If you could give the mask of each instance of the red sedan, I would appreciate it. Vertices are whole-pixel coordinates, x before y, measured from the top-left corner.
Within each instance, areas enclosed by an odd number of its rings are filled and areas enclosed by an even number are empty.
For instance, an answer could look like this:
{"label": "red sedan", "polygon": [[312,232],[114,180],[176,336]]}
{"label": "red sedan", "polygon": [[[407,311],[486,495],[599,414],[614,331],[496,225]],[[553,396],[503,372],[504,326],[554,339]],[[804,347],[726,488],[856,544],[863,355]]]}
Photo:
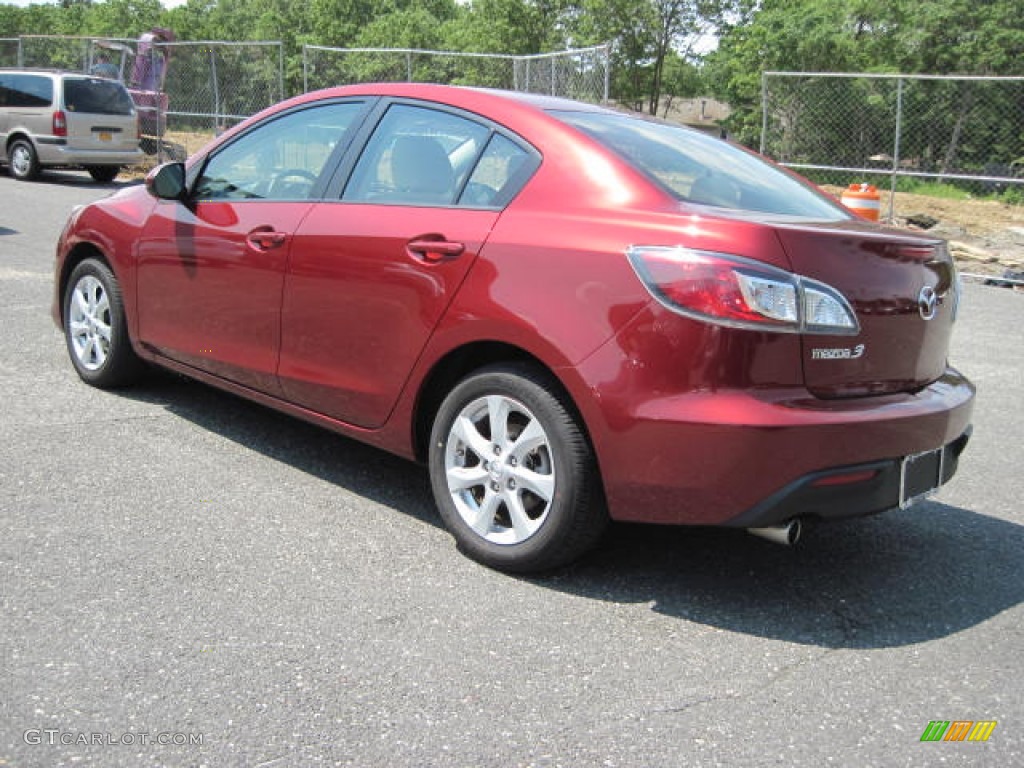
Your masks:
{"label": "red sedan", "polygon": [[858,516],[907,506],[951,479],[969,436],[974,387],[946,362],[960,291],[954,265],[943,241],[864,222],[807,183],[739,147],[681,127],[571,101],[473,89],[397,84],[336,88],[291,99],[242,123],[185,163],[160,166],[145,183],[74,212],[58,242],[54,311],[78,374],[89,384],[111,388],[134,382],[147,363],[157,364],[429,465],[435,499],[447,527],[468,555],[497,569],[528,572],[564,564],[594,545],[609,520],[745,527],[781,540],[794,541],[802,519]]}

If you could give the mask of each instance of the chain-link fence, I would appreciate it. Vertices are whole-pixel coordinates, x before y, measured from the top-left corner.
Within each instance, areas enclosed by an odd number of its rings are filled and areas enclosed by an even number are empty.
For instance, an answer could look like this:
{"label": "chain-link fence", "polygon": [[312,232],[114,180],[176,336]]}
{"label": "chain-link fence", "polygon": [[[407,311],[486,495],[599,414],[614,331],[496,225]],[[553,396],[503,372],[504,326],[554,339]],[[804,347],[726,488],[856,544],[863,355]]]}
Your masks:
{"label": "chain-link fence", "polygon": [[585,49],[517,57],[515,61],[515,90],[545,94],[593,102],[608,102],[611,70],[609,45],[604,45]]}
{"label": "chain-link fence", "polygon": [[[763,77],[763,118],[761,152],[823,183],[844,184],[887,176],[893,193],[925,180],[936,180],[960,186],[975,194],[1004,194],[1012,199],[1024,192],[1024,77],[964,77],[766,72]],[[891,195],[889,215],[892,219],[895,195]]]}
{"label": "chain-link fence", "polygon": [[0,67],[17,67],[19,64],[20,42],[19,38],[0,38]]}
{"label": "chain-link fence", "polygon": [[[159,159],[181,158],[195,151],[224,129],[285,98],[284,53],[281,42],[173,42],[149,33],[137,39],[26,35],[15,39],[0,39],[0,65],[64,69],[118,78],[126,84],[139,111],[143,150]],[[407,49],[346,49],[306,46],[303,50],[303,89],[308,90],[352,83],[390,81],[429,82],[520,90],[595,102],[607,101],[610,76],[610,49],[604,46],[529,56],[430,51]]]}
{"label": "chain-link fence", "polygon": [[281,42],[254,42],[240,43],[218,42],[161,43],[154,46],[154,55],[164,57],[167,74],[163,84],[167,138],[190,153],[220,132],[284,98],[283,51]]}
{"label": "chain-link fence", "polygon": [[130,59],[122,60],[122,56],[134,55],[134,40],[123,38],[100,38],[61,36],[24,35],[18,38],[17,66],[25,67],[61,69],[71,71],[90,72],[99,62],[101,56],[110,61],[117,67],[127,69],[131,63]]}
{"label": "chain-link fence", "polygon": [[0,55],[13,59],[9,66],[53,68],[117,78],[124,82],[132,96],[139,114],[143,150],[159,159],[171,158],[182,159],[199,148],[219,132],[284,98],[283,51],[281,42],[168,42],[153,35],[144,35],[138,39],[59,36],[20,36],[11,47],[13,54],[0,40]]}
{"label": "chain-link fence", "polygon": [[519,90],[596,102],[607,101],[610,66],[609,47],[604,46],[528,56],[434,51],[411,49],[347,49],[305,45],[303,52],[303,83],[305,91],[360,82],[426,82]]}

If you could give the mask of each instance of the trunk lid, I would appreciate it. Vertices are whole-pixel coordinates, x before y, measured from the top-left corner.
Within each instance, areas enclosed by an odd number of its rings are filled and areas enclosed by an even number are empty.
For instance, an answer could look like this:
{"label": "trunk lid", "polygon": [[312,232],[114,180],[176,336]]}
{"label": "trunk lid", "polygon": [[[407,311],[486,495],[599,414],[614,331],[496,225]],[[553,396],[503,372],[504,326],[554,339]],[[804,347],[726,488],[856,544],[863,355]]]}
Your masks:
{"label": "trunk lid", "polygon": [[954,265],[944,241],[854,221],[814,225],[783,225],[776,230],[796,273],[827,283],[842,293],[850,303],[860,324],[860,333],[854,336],[804,334],[801,341],[805,384],[814,395],[824,398],[853,397],[919,390],[939,378],[946,368],[948,349],[960,291]]}

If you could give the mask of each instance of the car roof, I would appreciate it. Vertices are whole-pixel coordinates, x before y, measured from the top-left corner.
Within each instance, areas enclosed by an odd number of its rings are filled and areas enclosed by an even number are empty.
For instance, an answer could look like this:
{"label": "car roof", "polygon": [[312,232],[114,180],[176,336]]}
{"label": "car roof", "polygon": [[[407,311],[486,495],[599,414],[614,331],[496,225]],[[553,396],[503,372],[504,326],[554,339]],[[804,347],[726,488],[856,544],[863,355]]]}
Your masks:
{"label": "car roof", "polygon": [[[605,107],[546,95],[496,89],[404,82],[384,82],[380,83],[365,83],[333,87],[300,95],[283,103],[290,106],[328,98],[339,98],[357,96],[395,98],[406,98],[438,103],[487,114],[536,114],[554,110],[597,112],[612,112]],[[274,110],[283,105],[277,105],[270,109]]]}
{"label": "car roof", "polygon": [[464,90],[471,90],[490,94],[524,103],[546,111],[551,110],[597,112],[609,112],[613,111],[600,105],[537,93],[484,88],[468,88]]}
{"label": "car roof", "polygon": [[63,70],[55,68],[29,67],[0,67],[0,72],[34,74],[62,74]]}
{"label": "car roof", "polygon": [[68,70],[56,68],[28,67],[0,67],[0,72],[6,73],[48,75],[66,77],[72,77],[90,80],[105,79],[109,78],[100,78],[80,71]]}

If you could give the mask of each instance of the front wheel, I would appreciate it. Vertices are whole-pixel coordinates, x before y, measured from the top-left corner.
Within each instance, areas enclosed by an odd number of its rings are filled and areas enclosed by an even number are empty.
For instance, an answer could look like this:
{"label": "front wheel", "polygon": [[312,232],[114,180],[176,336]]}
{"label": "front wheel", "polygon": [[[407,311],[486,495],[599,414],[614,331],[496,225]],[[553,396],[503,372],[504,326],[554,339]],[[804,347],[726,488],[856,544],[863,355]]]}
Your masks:
{"label": "front wheel", "polygon": [[525,365],[512,364],[486,368],[461,381],[442,403],[433,426],[429,456],[432,487],[442,518],[462,550],[471,558],[496,569],[509,572],[543,571],[571,562],[597,542],[607,522],[596,464],[590,447],[574,415],[568,410],[554,382],[539,370]]}
{"label": "front wheel", "polygon": [[102,388],[110,388],[129,384],[138,378],[144,366],[131,347],[120,289],[116,278],[107,265],[97,259],[86,259],[75,267],[68,281],[63,303],[65,337],[71,360],[81,378],[89,384]]}

